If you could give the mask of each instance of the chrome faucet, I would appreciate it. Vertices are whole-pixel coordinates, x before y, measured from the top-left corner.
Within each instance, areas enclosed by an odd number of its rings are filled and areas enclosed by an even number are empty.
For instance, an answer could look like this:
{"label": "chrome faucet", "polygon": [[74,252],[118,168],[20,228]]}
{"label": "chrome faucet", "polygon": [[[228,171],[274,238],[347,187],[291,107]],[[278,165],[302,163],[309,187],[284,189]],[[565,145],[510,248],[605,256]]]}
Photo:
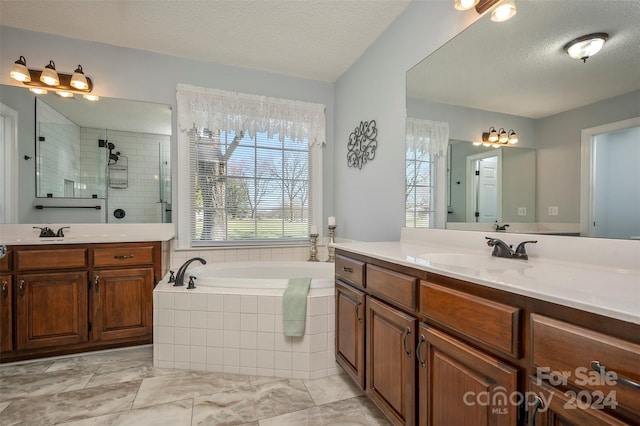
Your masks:
{"label": "chrome faucet", "polygon": [[198,257],[194,257],[186,261],[179,269],[176,274],[174,286],[183,286],[184,284],[184,279],[185,273],[188,267],[192,262],[197,261],[198,261],[203,264],[206,264],[206,261],[202,258]]}
{"label": "chrome faucet", "polygon": [[528,254],[526,253],[525,246],[528,243],[537,243],[537,241],[526,241],[522,242],[517,246],[516,250],[513,250],[512,246],[499,239],[490,237],[484,237],[488,240],[486,245],[493,247],[492,256],[498,257],[519,259],[526,260],[528,259]]}

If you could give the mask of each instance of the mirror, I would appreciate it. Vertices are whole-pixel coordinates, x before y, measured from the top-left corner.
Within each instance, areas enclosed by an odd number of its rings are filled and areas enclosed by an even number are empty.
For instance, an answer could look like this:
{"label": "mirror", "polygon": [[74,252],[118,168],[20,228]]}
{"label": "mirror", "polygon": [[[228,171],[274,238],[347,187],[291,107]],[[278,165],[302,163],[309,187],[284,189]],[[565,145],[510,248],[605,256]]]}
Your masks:
{"label": "mirror", "polygon": [[35,195],[33,202],[34,209],[28,222],[111,223],[148,223],[171,222],[171,107],[167,105],[103,97],[95,103],[79,98],[64,99],[52,93],[36,96],[24,88],[2,85],[2,103],[19,112],[19,121],[30,119],[34,137],[27,137],[24,126],[20,126],[18,137],[21,152],[34,152],[27,144],[35,144],[34,159],[20,159],[20,167],[33,167],[35,187],[32,193],[27,186],[20,182],[20,198]]}
{"label": "mirror", "polygon": [[[582,158],[584,153],[581,131],[588,129],[640,117],[640,30],[636,22],[640,16],[640,2],[590,2],[587,8],[580,2],[546,2],[519,0],[517,15],[509,21],[497,24],[484,16],[435,52],[407,72],[407,116],[415,118],[449,123],[448,179],[440,179],[435,185],[447,185],[448,210],[447,228],[490,230],[489,226],[476,226],[476,218],[468,218],[467,175],[460,172],[460,162],[470,155],[480,153],[471,148],[491,126],[515,130],[519,138],[518,145],[499,148],[503,155],[502,184],[520,182],[524,188],[495,190],[502,200],[497,208],[498,222],[511,224],[510,232],[536,232],[627,238],[640,235],[640,213],[634,200],[616,209],[624,212],[623,219],[633,223],[622,233],[581,233],[584,209],[599,212],[605,209],[595,199],[581,208],[581,203],[593,190],[596,180],[587,169],[587,196],[581,193]],[[609,38],[601,52],[583,62],[569,57],[563,49],[567,42],[584,34],[607,31]],[[504,153],[530,152],[534,168],[508,170]],[[614,186],[628,197],[640,194],[640,184],[632,168]],[[626,154],[637,167],[640,149],[635,148]],[[461,160],[456,153],[470,150]],[[599,218],[615,214],[603,212]]]}

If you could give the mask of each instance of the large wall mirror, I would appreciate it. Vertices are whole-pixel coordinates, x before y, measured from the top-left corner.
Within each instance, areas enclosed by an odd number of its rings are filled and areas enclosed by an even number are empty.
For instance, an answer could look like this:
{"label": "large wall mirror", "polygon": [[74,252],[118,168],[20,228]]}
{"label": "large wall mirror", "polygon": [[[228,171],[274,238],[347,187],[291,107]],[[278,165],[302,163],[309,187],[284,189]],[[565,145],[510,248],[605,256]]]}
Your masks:
{"label": "large wall mirror", "polygon": [[[407,117],[449,123],[449,137],[446,179],[438,179],[436,185],[446,185],[446,228],[488,231],[497,224],[510,223],[509,231],[619,238],[640,238],[640,49],[640,3],[632,1],[556,2],[518,0],[516,17],[499,24],[484,16],[438,50],[407,72]],[[609,33],[609,38],[600,53],[583,61],[569,57],[563,48],[571,39],[597,32]],[[491,126],[515,131],[520,139],[517,144],[494,148],[474,145]],[[475,181],[473,174],[486,170],[490,179],[484,183],[487,190],[482,196],[483,183]],[[480,214],[473,203],[484,203]]]}
{"label": "large wall mirror", "polygon": [[[167,105],[103,97],[94,102],[78,98],[65,99],[51,93],[36,96],[23,88],[11,86],[2,86],[3,103],[18,112],[18,121],[32,121],[33,139],[19,133],[18,138],[20,144],[35,144],[35,150],[25,149],[20,151],[36,153],[33,159],[19,158],[20,167],[32,167],[35,186],[33,193],[28,182],[20,182],[20,197],[33,197],[33,204],[27,212],[31,222],[110,223],[171,223],[171,107]],[[24,124],[18,131],[25,130]]]}

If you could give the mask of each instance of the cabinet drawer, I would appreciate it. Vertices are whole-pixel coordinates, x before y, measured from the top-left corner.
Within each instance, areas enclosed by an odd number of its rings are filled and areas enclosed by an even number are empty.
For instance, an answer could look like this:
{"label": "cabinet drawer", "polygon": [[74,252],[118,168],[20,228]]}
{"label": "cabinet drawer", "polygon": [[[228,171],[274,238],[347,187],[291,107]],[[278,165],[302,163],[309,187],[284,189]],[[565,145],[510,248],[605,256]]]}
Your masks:
{"label": "cabinet drawer", "polygon": [[[640,345],[609,336],[571,324],[536,314],[531,314],[532,344],[532,363],[537,369],[539,377],[546,376],[555,372],[562,372],[567,382],[592,391],[600,391],[607,395],[614,390],[615,399],[620,405],[640,415]],[[592,363],[598,363],[612,373],[604,376],[597,365]],[[635,383],[638,387],[626,382],[627,379]]]}
{"label": "cabinet drawer", "polygon": [[414,312],[416,308],[416,289],[417,279],[411,276],[396,272],[372,265],[368,265],[366,269],[366,277],[367,289],[373,294],[407,309]]}
{"label": "cabinet drawer", "polygon": [[335,264],[335,273],[336,277],[354,285],[364,288],[365,286],[364,275],[365,267],[365,263],[357,260],[340,255],[336,255]]}
{"label": "cabinet drawer", "polygon": [[29,250],[16,250],[16,269],[20,271],[29,270],[60,269],[69,268],[85,268],[87,265],[87,248],[61,248],[59,249]]}
{"label": "cabinet drawer", "polygon": [[120,247],[115,247],[95,248],[93,251],[93,266],[98,267],[121,266],[153,264],[154,246],[125,246]]}
{"label": "cabinet drawer", "polygon": [[502,304],[425,281],[421,281],[420,288],[420,300],[419,311],[427,317],[459,332],[473,339],[488,345],[502,352],[517,358],[519,357],[519,335],[520,309],[512,306]]}

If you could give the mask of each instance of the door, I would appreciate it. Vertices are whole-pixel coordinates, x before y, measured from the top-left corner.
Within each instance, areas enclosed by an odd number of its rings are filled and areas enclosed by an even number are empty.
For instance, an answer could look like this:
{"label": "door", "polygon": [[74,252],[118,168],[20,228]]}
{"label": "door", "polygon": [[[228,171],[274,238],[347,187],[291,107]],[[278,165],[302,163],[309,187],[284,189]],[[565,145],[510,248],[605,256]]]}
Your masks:
{"label": "door", "polygon": [[365,383],[365,297],[364,293],[340,282],[336,281],[335,289],[336,293],[335,301],[336,305],[336,360],[355,381],[359,384],[361,389],[364,389]]}
{"label": "door", "polygon": [[10,275],[0,275],[0,352],[8,352],[13,350],[13,341],[12,296],[12,280]]}
{"label": "door", "polygon": [[61,272],[59,273],[25,274],[16,276],[17,288],[16,306],[17,312],[17,349],[21,350],[60,346],[82,343],[88,341],[87,272]]}
{"label": "door", "polygon": [[476,222],[493,223],[497,221],[501,221],[501,166],[502,150],[496,150],[481,153],[467,157],[468,180],[467,189],[468,208],[467,217],[467,222]]}
{"label": "door", "polygon": [[517,425],[517,406],[510,405],[509,397],[517,394],[517,369],[469,346],[446,334],[424,324],[420,324],[417,351],[419,370],[418,402],[419,424],[436,426],[447,425]]}
{"label": "door", "polygon": [[153,280],[153,268],[132,268],[130,269],[100,270],[94,271],[92,278],[92,336],[94,341],[101,341],[122,339],[152,335],[152,294],[154,285]]}
{"label": "door", "polygon": [[366,393],[394,424],[401,425],[415,425],[416,410],[415,401],[415,361],[414,356],[416,325],[416,319],[394,308],[367,295],[366,302],[366,346],[367,350],[366,367]]}

